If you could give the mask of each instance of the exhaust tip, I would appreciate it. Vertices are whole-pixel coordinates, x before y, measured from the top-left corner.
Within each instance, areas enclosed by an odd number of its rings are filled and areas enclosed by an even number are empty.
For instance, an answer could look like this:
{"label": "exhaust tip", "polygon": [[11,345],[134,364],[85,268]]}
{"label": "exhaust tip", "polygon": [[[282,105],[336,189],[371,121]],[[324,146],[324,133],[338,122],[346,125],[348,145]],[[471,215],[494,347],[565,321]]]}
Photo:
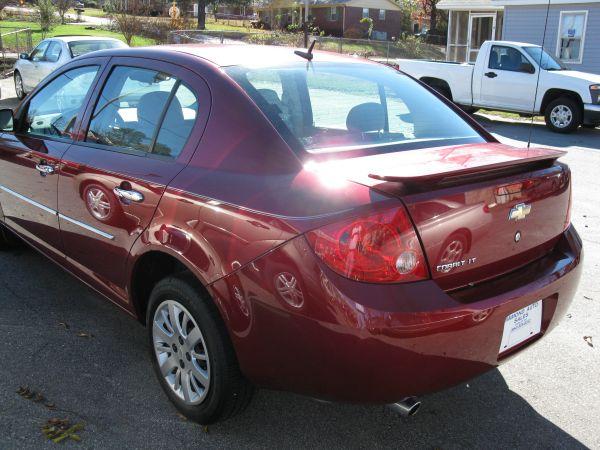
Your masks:
{"label": "exhaust tip", "polygon": [[405,417],[413,416],[417,413],[421,406],[421,402],[415,397],[406,397],[398,402],[390,404],[387,406],[395,412]]}

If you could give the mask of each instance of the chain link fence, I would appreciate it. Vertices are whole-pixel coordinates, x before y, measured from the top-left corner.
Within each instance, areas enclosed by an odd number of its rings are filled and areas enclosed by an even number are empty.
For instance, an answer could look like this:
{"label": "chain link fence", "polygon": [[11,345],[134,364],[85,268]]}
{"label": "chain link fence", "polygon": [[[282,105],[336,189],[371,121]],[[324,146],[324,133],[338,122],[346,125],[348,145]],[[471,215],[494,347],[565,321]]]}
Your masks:
{"label": "chain link fence", "polygon": [[6,27],[2,26],[0,29],[0,50],[1,56],[0,65],[1,63],[0,71],[4,73],[12,69],[13,66],[20,53],[27,53],[31,52],[33,47],[32,42],[32,32],[30,28]]}
{"label": "chain link fence", "polygon": [[[352,39],[335,37],[309,36],[310,41],[316,40],[315,49],[354,55],[386,62],[398,58],[441,60],[445,60],[445,46],[430,44],[412,36],[408,36],[396,41],[382,41],[362,39]],[[304,37],[301,33],[263,32],[213,31],[201,30],[178,30],[170,33],[169,38],[169,43],[176,44],[192,43],[211,44],[238,44],[243,43],[248,44],[271,45],[298,47],[304,47]]]}

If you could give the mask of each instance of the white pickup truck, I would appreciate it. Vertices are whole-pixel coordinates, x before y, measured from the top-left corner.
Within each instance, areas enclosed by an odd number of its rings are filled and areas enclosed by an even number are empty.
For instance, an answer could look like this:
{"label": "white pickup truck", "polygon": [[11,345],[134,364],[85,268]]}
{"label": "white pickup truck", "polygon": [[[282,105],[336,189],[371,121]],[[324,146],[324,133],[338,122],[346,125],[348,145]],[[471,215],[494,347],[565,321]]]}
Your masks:
{"label": "white pickup truck", "polygon": [[540,114],[544,116],[547,125],[552,131],[566,133],[574,131],[581,125],[585,127],[595,127],[600,125],[600,75],[596,75],[567,69],[564,65],[537,45],[506,41],[486,41],[482,46],[474,64],[400,59],[396,60],[399,69],[404,72],[424,82],[469,112],[482,108],[515,112],[524,115]]}

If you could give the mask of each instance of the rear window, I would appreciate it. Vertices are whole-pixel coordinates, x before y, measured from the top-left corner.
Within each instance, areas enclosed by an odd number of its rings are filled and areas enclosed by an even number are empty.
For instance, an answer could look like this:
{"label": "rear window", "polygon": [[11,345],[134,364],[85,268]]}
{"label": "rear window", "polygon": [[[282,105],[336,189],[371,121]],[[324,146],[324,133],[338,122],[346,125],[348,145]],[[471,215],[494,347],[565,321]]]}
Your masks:
{"label": "rear window", "polygon": [[107,49],[118,48],[126,47],[126,45],[120,41],[114,40],[87,40],[83,41],[73,41],[68,43],[68,44],[72,58],[95,51]]}
{"label": "rear window", "polygon": [[382,152],[399,149],[412,149],[424,146],[485,142],[483,138],[469,125],[453,111],[436,97],[410,78],[388,67],[361,63],[309,63],[305,62],[282,67],[248,68],[237,66],[226,68],[227,73],[244,89],[278,130],[284,138],[312,153],[323,153],[369,149]]}

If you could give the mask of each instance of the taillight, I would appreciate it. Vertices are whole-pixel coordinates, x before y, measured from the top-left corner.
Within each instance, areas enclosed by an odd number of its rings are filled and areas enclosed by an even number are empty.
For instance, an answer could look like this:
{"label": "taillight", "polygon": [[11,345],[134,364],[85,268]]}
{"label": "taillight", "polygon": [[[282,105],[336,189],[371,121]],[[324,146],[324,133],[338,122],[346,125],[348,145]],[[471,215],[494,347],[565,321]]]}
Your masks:
{"label": "taillight", "polygon": [[403,206],[397,208],[334,223],[307,233],[308,240],[317,255],[334,271],[350,279],[369,282],[392,283],[422,280],[428,278],[428,274],[422,249],[413,226]]}

